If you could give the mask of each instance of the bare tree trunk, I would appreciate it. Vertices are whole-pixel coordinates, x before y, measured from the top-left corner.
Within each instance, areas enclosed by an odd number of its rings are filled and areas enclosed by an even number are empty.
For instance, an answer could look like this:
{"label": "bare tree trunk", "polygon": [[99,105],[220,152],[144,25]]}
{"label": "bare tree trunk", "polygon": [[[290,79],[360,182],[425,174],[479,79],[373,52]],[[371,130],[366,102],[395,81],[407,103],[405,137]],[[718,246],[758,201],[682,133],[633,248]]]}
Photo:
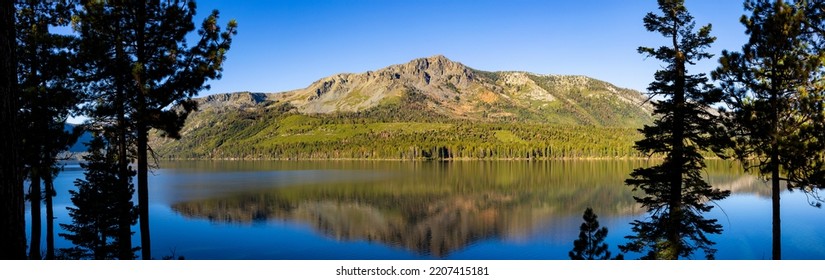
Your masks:
{"label": "bare tree trunk", "polygon": [[151,248],[149,222],[148,199],[148,180],[147,135],[146,127],[139,124],[137,131],[138,169],[137,177],[138,187],[138,198],[140,221],[141,244],[142,252],[142,257],[145,261],[151,259]]}
{"label": "bare tree trunk", "polygon": [[772,162],[774,163],[772,167],[772,218],[772,258],[775,260],[781,260],[781,230],[780,207],[780,183],[778,159],[778,154],[774,153],[772,156]]}
{"label": "bare tree trunk", "polygon": [[[119,259],[124,260],[131,260],[134,256],[132,250],[131,240],[132,236],[131,228],[132,214],[132,210],[128,205],[132,198],[128,191],[129,187],[129,178],[131,175],[128,168],[128,162],[127,158],[128,154],[126,140],[126,122],[123,110],[123,101],[119,102],[117,137],[117,142],[119,181],[118,188],[121,188],[118,211],[119,211],[118,239],[119,249]],[[122,98],[123,93],[119,90],[117,94]]]}
{"label": "bare tree trunk", "polygon": [[48,260],[53,260],[55,257],[54,250],[55,252],[54,241],[54,221],[53,198],[56,194],[54,187],[53,177],[51,172],[47,172],[44,176],[45,193],[46,215],[46,254],[45,258]]}
{"label": "bare tree trunk", "polygon": [[[148,138],[147,111],[145,81],[145,71],[141,71],[136,77],[139,85],[139,91],[134,93],[137,100],[137,113],[135,117],[137,138],[137,182],[138,202],[140,221],[141,244],[142,252],[142,259],[147,260],[151,260],[151,248],[149,208],[148,201]],[[138,24],[137,33],[136,51],[137,61],[145,67],[147,58],[145,54],[146,52],[144,31],[146,23],[145,14],[146,5],[137,5],[136,20]]]}
{"label": "bare tree trunk", "polygon": [[[118,188],[121,188],[118,211],[119,211],[118,240],[119,247],[118,251],[119,259],[124,260],[130,260],[134,258],[132,250],[132,234],[131,230],[132,214],[132,209],[128,206],[132,198],[129,192],[129,177],[131,176],[128,165],[127,134],[127,125],[125,109],[126,103],[125,82],[123,77],[118,74],[115,78],[116,88],[117,126],[116,130],[118,161],[119,181]],[[116,61],[119,62],[124,58],[124,50],[120,38],[116,42]],[[116,28],[120,27],[119,22]]]}
{"label": "bare tree trunk", "polygon": [[[122,107],[122,101],[119,106],[118,119],[117,142],[119,181],[118,188],[121,188],[118,211],[119,211],[118,239],[119,249],[119,259],[124,260],[129,260],[133,259],[131,240],[132,236],[131,227],[132,215],[132,211],[128,205],[132,198],[130,193],[127,191],[129,188],[129,176],[130,178],[127,156],[126,133],[126,123]],[[118,96],[123,94],[119,91]]]}
{"label": "bare tree trunk", "polygon": [[39,170],[32,170],[31,177],[30,192],[28,198],[30,200],[31,222],[31,244],[29,248],[29,258],[35,260],[41,259],[40,248],[42,226],[41,219],[41,182]]}
{"label": "bare tree trunk", "polygon": [[[780,207],[780,182],[779,141],[780,134],[779,123],[779,90],[772,88],[770,99],[771,109],[772,107],[771,124],[773,125],[771,138],[770,157],[769,165],[771,170],[772,210],[772,259],[777,260],[781,260],[781,230]],[[776,73],[772,72],[771,81],[777,81]],[[771,83],[771,87],[775,87],[775,83]],[[781,0],[777,2],[781,4]]]}

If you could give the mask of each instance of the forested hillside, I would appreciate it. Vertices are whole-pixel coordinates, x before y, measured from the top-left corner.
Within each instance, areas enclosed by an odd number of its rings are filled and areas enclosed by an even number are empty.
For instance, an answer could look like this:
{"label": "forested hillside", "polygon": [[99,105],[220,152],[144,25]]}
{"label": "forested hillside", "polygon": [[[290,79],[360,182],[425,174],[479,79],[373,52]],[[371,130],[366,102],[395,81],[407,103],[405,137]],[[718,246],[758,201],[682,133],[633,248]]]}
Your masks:
{"label": "forested hillside", "polygon": [[273,94],[243,92],[213,95],[197,99],[199,110],[189,115],[178,142],[154,136],[151,144],[161,158],[330,159],[337,158],[378,159],[527,159],[599,157],[632,157],[641,156],[632,147],[634,141],[639,139],[638,128],[651,121],[651,112],[640,93],[583,76],[538,75],[524,72],[488,72],[471,69],[440,55],[361,74],[341,74],[322,79],[305,89]]}

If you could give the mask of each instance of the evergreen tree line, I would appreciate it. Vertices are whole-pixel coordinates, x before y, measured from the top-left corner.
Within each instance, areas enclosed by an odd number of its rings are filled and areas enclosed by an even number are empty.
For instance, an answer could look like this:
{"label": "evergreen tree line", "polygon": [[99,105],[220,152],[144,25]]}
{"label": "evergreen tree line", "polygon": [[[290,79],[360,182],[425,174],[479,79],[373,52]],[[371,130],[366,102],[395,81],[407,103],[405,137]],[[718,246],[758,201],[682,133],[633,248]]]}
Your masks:
{"label": "evergreen tree line", "polygon": [[[712,209],[713,202],[726,198],[731,193],[711,187],[701,176],[705,166],[703,151],[738,159],[747,170],[756,172],[771,182],[772,202],[772,259],[781,259],[780,183],[784,181],[788,190],[803,190],[819,200],[811,204],[820,207],[822,201],[815,192],[825,186],[825,69],[825,0],[789,1],[749,0],[744,3],[744,9],[752,14],[741,16],[749,39],[740,51],[724,51],[719,59],[720,66],[710,74],[720,86],[711,85],[706,73],[691,74],[686,67],[713,56],[705,51],[715,41],[709,24],[697,29],[682,0],[658,0],[660,13],[648,13],[643,20],[648,31],[660,33],[670,44],[658,48],[640,47],[639,52],[667,63],[667,67],[658,71],[648,89],[650,95],[662,98],[653,102],[656,121],[640,130],[645,138],[636,142],[636,149],[647,155],[663,155],[664,161],[658,165],[634,170],[626,183],[642,193],[634,198],[648,213],[645,219],[631,222],[633,235],[627,236],[628,242],[619,246],[620,251],[641,253],[643,259],[669,259],[690,258],[700,251],[708,259],[714,259],[716,250],[709,235],[723,232],[716,220],[702,217]],[[573,259],[606,259],[611,255],[603,241],[608,229],[599,229],[595,216],[589,208],[585,213],[580,236],[569,255]],[[709,107],[719,103],[725,104],[715,114]]]}
{"label": "evergreen tree line", "polygon": [[478,123],[463,121],[426,122],[422,120],[413,120],[409,122],[359,117],[341,117],[334,115],[302,115],[293,113],[277,114],[234,112],[223,112],[213,115],[209,112],[199,112],[199,118],[210,123],[181,137],[180,141],[158,144],[158,154],[165,159],[243,158],[262,159],[371,159],[416,160],[493,159],[618,158],[642,157],[632,146],[632,142],[639,139],[634,129],[628,128],[581,126],[555,126],[543,124],[495,123]]}
{"label": "evergreen tree line", "polygon": [[[154,129],[172,138],[179,137],[178,132],[189,112],[196,108],[190,98],[208,86],[206,82],[220,77],[224,60],[238,25],[230,20],[225,29],[218,26],[218,11],[214,11],[205,18],[197,32],[198,38],[193,41],[185,37],[197,29],[193,21],[196,10],[195,2],[186,0],[140,1],[97,1],[75,0],[46,1],[21,0],[3,2],[3,88],[3,157],[8,159],[3,166],[3,232],[0,253],[2,259],[80,258],[99,259],[134,259],[138,249],[143,259],[152,259],[149,227],[147,185],[149,150],[147,139],[149,130]],[[84,178],[75,181],[76,190],[69,191],[74,206],[68,209],[73,223],[60,225],[67,232],[60,235],[72,242],[74,248],[54,248],[54,216],[52,198],[56,195],[53,182],[60,170],[60,154],[73,145],[85,130],[95,135],[86,145],[89,151],[83,159]],[[31,203],[31,235],[27,244],[23,211],[23,198]],[[41,205],[46,202],[46,254],[41,256]],[[69,115],[89,116],[88,122],[69,130],[65,129]],[[131,227],[140,221],[140,247],[133,244]],[[136,175],[138,203],[132,202]],[[70,26],[73,32],[54,32]],[[181,109],[168,110],[171,105]]]}

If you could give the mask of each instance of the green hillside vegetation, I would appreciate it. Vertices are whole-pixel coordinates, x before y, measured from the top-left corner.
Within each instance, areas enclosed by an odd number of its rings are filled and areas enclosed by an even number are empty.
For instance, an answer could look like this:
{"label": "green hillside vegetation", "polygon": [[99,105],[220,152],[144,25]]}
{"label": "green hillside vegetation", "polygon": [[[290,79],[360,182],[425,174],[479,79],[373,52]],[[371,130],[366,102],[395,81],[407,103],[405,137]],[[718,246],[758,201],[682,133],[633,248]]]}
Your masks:
{"label": "green hillside vegetation", "polygon": [[304,89],[272,94],[243,92],[211,95],[197,100],[200,110],[191,114],[182,130],[180,142],[156,137],[152,140],[154,150],[161,158],[172,159],[381,159],[404,160],[511,159],[598,158],[641,157],[632,144],[641,138],[637,129],[652,122],[650,106],[639,92],[620,88],[606,82],[583,76],[541,75],[524,72],[491,72],[475,70],[441,56],[432,56],[360,74],[340,74],[320,79]]}
{"label": "green hillside vegetation", "polygon": [[631,144],[640,137],[634,128],[569,125],[550,125],[526,122],[477,122],[465,120],[452,120],[428,111],[398,104],[386,104],[362,112],[309,115],[269,108],[261,111],[226,111],[208,110],[196,113],[200,126],[184,134],[180,140],[173,141],[156,138],[156,151],[162,158],[171,159],[211,158],[216,159],[376,159],[415,160],[439,159],[443,160],[464,159],[532,159],[610,157],[638,157]]}
{"label": "green hillside vegetation", "polygon": [[[537,112],[528,112],[521,117],[531,121],[561,124],[570,124],[604,126],[640,127],[651,120],[649,114],[639,109],[639,105],[631,102],[622,102],[617,96],[639,94],[625,89],[617,89],[618,95],[605,94],[612,86],[608,83],[590,78],[571,76],[543,76],[527,74],[527,76],[543,89],[555,96],[561,97],[557,100],[552,102],[545,102],[532,100],[523,108],[538,108]],[[578,84],[572,83],[568,80],[579,78],[585,81]]]}

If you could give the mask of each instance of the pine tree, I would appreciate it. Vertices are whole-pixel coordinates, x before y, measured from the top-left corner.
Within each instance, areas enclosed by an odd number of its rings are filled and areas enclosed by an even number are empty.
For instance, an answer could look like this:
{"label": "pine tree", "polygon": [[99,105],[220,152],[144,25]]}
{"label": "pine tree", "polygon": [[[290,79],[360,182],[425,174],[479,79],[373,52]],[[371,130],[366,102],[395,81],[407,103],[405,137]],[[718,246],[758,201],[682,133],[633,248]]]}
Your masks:
{"label": "pine tree", "polygon": [[[214,11],[206,18],[197,34],[201,37],[194,46],[188,47],[186,37],[195,27],[193,20],[196,9],[194,1],[167,0],[146,2],[122,1],[83,1],[84,10],[77,18],[80,33],[87,50],[85,58],[90,66],[88,72],[98,93],[101,98],[95,108],[96,114],[112,116],[119,130],[120,143],[119,154],[126,155],[129,146],[135,146],[137,166],[137,184],[142,254],[143,259],[151,259],[148,201],[148,131],[154,128],[173,138],[179,137],[178,132],[189,112],[194,109],[194,102],[189,99],[203,89],[208,88],[205,84],[208,80],[220,78],[223,62],[237,28],[235,21],[230,21],[224,32],[218,25],[218,12]],[[172,106],[183,110],[168,110]],[[119,162],[120,169],[124,168],[125,163]]]}
{"label": "pine tree", "polygon": [[655,79],[648,88],[650,97],[661,96],[661,100],[653,100],[654,113],[657,118],[652,125],[646,125],[641,131],[645,138],[636,142],[636,149],[647,155],[659,154],[664,156],[664,161],[658,165],[634,170],[625,184],[633,186],[634,191],[641,190],[643,195],[634,199],[647,210],[649,217],[645,220],[637,220],[632,223],[634,236],[628,236],[629,243],[619,247],[626,252],[647,252],[644,258],[661,259],[677,259],[681,257],[689,257],[698,249],[703,250],[707,259],[713,258],[715,251],[707,234],[718,234],[723,230],[714,219],[706,219],[701,215],[711,209],[710,202],[728,197],[729,192],[714,189],[702,179],[701,172],[705,166],[702,151],[711,150],[719,128],[713,114],[709,113],[709,106],[720,100],[721,94],[712,88],[704,74],[688,74],[687,66],[712,56],[705,51],[716,39],[710,35],[711,25],[706,25],[696,31],[693,19],[681,0],[658,0],[661,16],[650,12],[643,18],[647,31],[660,33],[669,40],[669,45],[656,48],[640,47],[637,51],[667,63],[666,68],[656,72]]}
{"label": "pine tree", "polygon": [[[795,182],[792,186],[807,192],[815,199],[811,204],[820,208],[825,199],[817,192],[825,188],[825,84],[819,80],[810,82],[803,96],[804,111],[810,120],[801,130],[803,144],[796,147],[808,152],[808,157],[797,158],[788,165],[787,170],[794,170]],[[825,55],[825,1],[821,0],[804,1],[806,31],[810,37],[806,37],[810,44],[811,59]],[[823,77],[825,73],[825,67],[818,67],[815,77]],[[815,59],[813,63],[820,63]]]}
{"label": "pine tree", "polygon": [[[69,23],[73,4],[65,1],[35,1],[31,0],[17,2],[17,37],[18,77],[21,93],[21,109],[19,115],[24,144],[22,148],[24,162],[31,184],[29,197],[32,217],[30,258],[40,259],[41,215],[40,211],[41,199],[46,198],[47,218],[47,259],[53,258],[54,254],[52,197],[54,193],[50,188],[54,177],[59,170],[57,157],[59,153],[66,150],[76,141],[78,133],[64,130],[68,116],[79,103],[80,97],[71,78],[73,70],[74,36],[53,34],[48,29],[53,26],[64,26]],[[41,189],[41,182],[46,186],[45,195]]]}
{"label": "pine tree", "polygon": [[817,30],[822,22],[810,17],[814,11],[806,9],[807,1],[788,3],[781,1],[745,1],[745,9],[752,12],[750,16],[743,16],[741,20],[750,38],[740,52],[724,51],[720,61],[720,66],[714,73],[714,78],[720,81],[725,92],[725,101],[730,109],[725,115],[728,119],[727,123],[732,136],[735,140],[734,151],[747,170],[755,170],[770,179],[772,195],[772,259],[781,259],[780,182],[786,180],[788,189],[822,187],[821,179],[825,165],[823,114],[823,89],[822,72],[825,55]]}
{"label": "pine tree", "polygon": [[[612,253],[609,251],[608,246],[604,241],[608,233],[608,228],[599,226],[598,217],[591,208],[587,208],[583,215],[584,222],[581,224],[579,238],[573,242],[574,247],[568,254],[571,260],[606,260],[610,259]],[[622,258],[620,253],[618,259]]]}
{"label": "pine tree", "polygon": [[21,142],[19,138],[17,114],[19,110],[18,100],[19,96],[16,69],[17,65],[15,52],[16,48],[15,16],[16,12],[14,1],[1,1],[0,6],[0,155],[0,208],[0,259],[26,259],[25,214],[23,183],[21,172],[22,162],[19,158],[18,150]]}
{"label": "pine tree", "polygon": [[[70,190],[71,200],[75,207],[67,207],[73,223],[60,225],[67,233],[58,234],[72,242],[75,246],[71,248],[61,249],[63,255],[76,259],[120,259],[120,214],[123,207],[131,214],[130,226],[136,223],[136,210],[131,201],[123,201],[120,197],[133,194],[133,188],[120,186],[120,172],[116,169],[110,168],[117,162],[115,148],[101,136],[97,135],[87,144],[89,153],[83,157],[84,161],[80,164],[85,170],[85,179],[78,179],[74,182],[78,190]],[[131,182],[131,173],[127,181]],[[138,248],[132,248],[133,253]]]}
{"label": "pine tree", "polygon": [[[104,2],[82,2],[82,8],[75,16],[72,23],[76,32],[80,35],[78,57],[79,76],[90,101],[83,108],[84,113],[93,120],[90,123],[105,127],[110,130],[117,160],[113,167],[118,173],[119,187],[124,188],[123,194],[127,192],[126,188],[131,188],[129,162],[133,153],[129,143],[134,139],[127,113],[129,109],[125,90],[129,77],[129,67],[124,49],[126,42],[121,33],[123,23],[121,18],[126,17],[120,9],[104,9]],[[133,259],[130,224],[132,213],[125,208],[120,208],[118,234],[120,249],[118,259]],[[119,197],[123,201],[131,201],[131,196]]]}

